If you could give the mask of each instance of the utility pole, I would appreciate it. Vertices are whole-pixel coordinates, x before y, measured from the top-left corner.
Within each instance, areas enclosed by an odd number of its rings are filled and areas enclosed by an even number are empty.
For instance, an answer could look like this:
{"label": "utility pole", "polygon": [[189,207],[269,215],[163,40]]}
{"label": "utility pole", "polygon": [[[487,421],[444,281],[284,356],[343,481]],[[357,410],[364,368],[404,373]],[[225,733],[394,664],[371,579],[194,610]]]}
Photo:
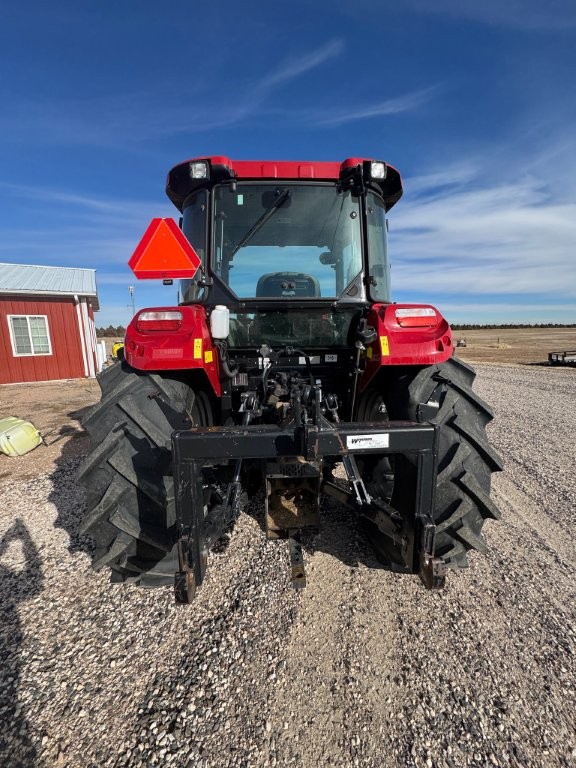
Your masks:
{"label": "utility pole", "polygon": [[132,315],[133,316],[135,315],[135,311],[134,290],[134,286],[130,285],[128,288],[131,299]]}

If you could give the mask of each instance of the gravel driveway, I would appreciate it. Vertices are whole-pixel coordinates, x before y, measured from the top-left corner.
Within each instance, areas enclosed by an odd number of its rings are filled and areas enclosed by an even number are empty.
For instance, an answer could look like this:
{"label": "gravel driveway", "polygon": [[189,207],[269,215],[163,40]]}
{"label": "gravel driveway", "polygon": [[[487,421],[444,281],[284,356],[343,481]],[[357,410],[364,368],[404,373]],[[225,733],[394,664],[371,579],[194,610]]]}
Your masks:
{"label": "gravel driveway", "polygon": [[263,500],[256,498],[239,522],[226,552],[212,555],[206,581],[191,609],[175,607],[170,588],[152,591],[109,585],[106,574],[91,572],[87,541],[76,533],[85,502],[74,478],[80,459],[76,440],[65,444],[52,472],[17,480],[0,474],[0,767],[205,766],[397,767],[576,766],[575,702],[576,686],[575,644],[576,370],[487,365],[478,368],[477,390],[496,410],[491,436],[507,467],[494,481],[494,495],[503,520],[487,524],[488,554],[472,556],[470,569],[450,575],[445,592],[426,593],[416,577],[400,576],[380,569],[347,511],[328,501],[323,509],[325,527],[306,547],[307,589],[297,593],[288,586],[286,543],[265,542],[258,520]]}

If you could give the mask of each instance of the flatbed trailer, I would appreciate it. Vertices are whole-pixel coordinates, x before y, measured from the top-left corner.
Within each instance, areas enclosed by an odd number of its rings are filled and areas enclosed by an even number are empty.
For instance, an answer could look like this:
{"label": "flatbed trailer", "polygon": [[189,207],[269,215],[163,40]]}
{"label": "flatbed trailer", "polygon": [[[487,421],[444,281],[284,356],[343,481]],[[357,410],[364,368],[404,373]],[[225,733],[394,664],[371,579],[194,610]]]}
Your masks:
{"label": "flatbed trailer", "polygon": [[576,366],[576,350],[570,350],[572,351],[552,352],[548,353],[548,365],[567,365]]}

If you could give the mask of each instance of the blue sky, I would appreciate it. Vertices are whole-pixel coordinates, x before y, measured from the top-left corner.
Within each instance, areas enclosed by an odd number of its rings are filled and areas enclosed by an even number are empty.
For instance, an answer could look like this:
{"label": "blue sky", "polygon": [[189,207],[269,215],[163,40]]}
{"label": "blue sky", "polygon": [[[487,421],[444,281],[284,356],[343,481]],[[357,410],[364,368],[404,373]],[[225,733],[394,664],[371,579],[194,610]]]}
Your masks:
{"label": "blue sky", "polygon": [[341,160],[350,156],[380,157],[397,167],[404,178],[405,195],[389,216],[393,299],[434,303],[451,322],[576,322],[576,4],[571,0],[482,0],[399,0],[395,3],[293,0],[288,3],[220,0],[216,3],[166,2],[7,2],[0,12],[0,262],[96,267],[101,308],[96,325],[126,324],[131,315],[128,285],[134,285],[137,307],[175,303],[175,290],[155,281],[135,281],[126,264],[152,216],[179,216],[163,193],[167,170],[188,157],[219,153],[235,159]]}

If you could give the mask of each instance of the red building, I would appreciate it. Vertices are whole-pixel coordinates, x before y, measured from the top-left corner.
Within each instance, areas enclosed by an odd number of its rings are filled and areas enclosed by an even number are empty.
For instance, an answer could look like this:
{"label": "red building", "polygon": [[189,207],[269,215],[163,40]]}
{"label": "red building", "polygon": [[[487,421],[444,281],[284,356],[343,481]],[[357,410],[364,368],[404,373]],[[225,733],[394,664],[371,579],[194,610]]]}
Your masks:
{"label": "red building", "polygon": [[55,267],[20,265],[0,263],[0,384],[94,377],[97,371],[96,336],[93,312],[99,308],[96,286],[95,270]]}

